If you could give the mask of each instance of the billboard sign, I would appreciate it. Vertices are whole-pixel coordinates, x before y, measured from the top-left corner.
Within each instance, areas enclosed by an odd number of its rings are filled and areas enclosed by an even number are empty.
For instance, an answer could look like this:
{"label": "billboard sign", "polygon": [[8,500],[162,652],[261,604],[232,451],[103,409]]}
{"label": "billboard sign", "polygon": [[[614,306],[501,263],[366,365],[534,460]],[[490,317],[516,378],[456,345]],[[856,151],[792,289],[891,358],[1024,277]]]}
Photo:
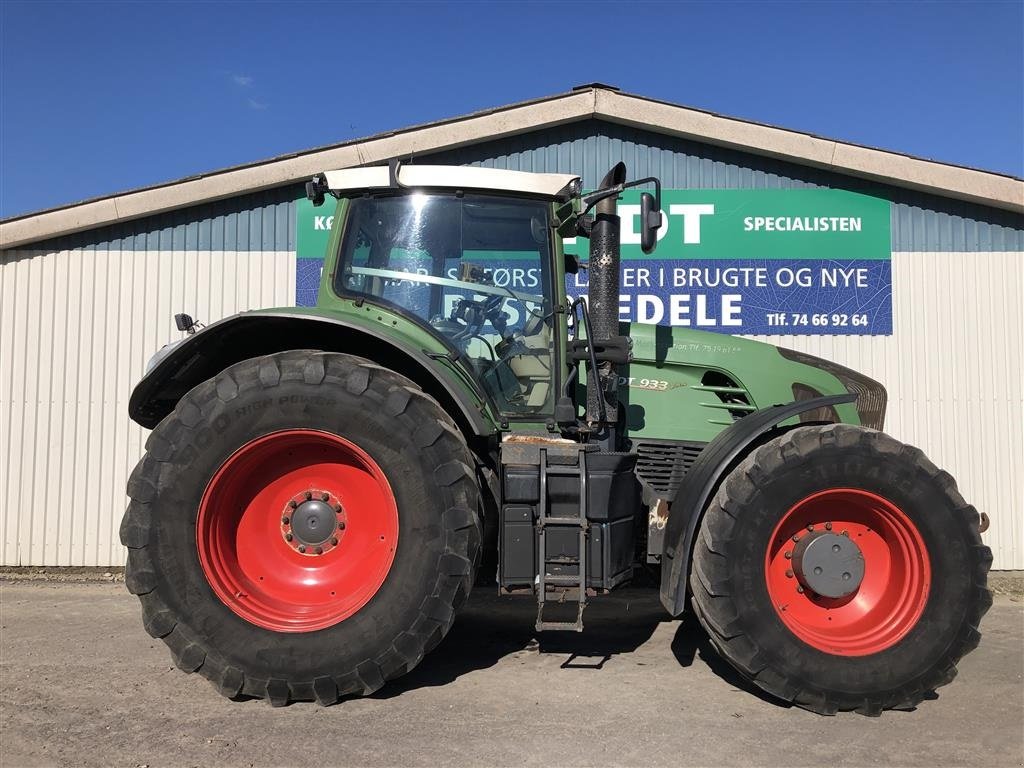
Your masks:
{"label": "billboard sign", "polygon": [[[646,257],[639,248],[639,191],[623,193],[617,206],[622,217],[620,317],[625,320],[689,327],[732,334],[823,335],[891,335],[892,313],[890,202],[866,195],[833,189],[768,189],[760,190],[663,190],[663,220],[655,253]],[[330,208],[314,208],[306,199],[298,202],[296,303],[314,305],[322,262],[333,218]],[[567,292],[573,297],[587,293],[587,272],[567,277]],[[586,240],[567,239],[565,249],[586,261]],[[523,274],[522,279],[537,284],[537,275]]]}

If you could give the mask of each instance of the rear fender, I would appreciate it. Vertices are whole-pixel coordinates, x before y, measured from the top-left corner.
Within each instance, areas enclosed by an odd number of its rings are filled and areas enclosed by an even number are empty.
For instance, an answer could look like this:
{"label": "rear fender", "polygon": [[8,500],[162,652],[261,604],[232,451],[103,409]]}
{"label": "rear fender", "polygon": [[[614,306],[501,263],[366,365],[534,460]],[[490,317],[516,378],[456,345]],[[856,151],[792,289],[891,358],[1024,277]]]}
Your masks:
{"label": "rear fender", "polygon": [[686,588],[694,539],[706,506],[720,483],[728,473],[763,437],[776,430],[780,424],[799,414],[819,408],[853,402],[857,394],[842,394],[774,406],[753,412],[736,421],[716,436],[701,453],[685,475],[673,499],[668,499],[670,507],[665,534],[665,545],[662,561],[660,597],[663,605],[674,616],[679,615],[685,607]]}
{"label": "rear fender", "polygon": [[467,437],[491,435],[496,430],[487,417],[485,400],[474,396],[455,379],[438,370],[440,364],[424,351],[386,333],[331,317],[300,314],[275,313],[271,314],[239,314],[214,323],[174,346],[136,386],[129,401],[129,417],[144,427],[153,428],[170,412],[185,393],[229,366],[243,360],[293,349],[342,352],[365,358],[410,378],[441,403]]}

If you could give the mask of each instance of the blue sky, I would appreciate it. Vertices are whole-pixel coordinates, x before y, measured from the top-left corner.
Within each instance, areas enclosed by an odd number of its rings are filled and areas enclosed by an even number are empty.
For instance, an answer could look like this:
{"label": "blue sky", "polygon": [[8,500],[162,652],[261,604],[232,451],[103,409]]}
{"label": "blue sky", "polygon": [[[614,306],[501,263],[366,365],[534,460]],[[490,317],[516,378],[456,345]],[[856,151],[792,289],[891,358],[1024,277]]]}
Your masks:
{"label": "blue sky", "polygon": [[1021,176],[1024,168],[1024,3],[642,3],[638,2],[538,3],[179,3],[1,2],[0,7],[0,217],[12,215],[563,91],[583,82],[602,81],[634,93],[832,137]]}

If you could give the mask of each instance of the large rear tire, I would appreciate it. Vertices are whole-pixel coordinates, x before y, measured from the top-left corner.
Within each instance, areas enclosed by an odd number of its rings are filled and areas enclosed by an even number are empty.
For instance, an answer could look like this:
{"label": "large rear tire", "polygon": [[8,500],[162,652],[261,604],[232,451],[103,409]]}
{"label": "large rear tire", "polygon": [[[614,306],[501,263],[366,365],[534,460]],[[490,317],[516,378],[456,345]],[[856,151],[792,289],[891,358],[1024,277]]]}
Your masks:
{"label": "large rear tire", "polygon": [[437,403],[404,377],[364,360],[341,354],[296,351],[240,362],[190,391],[148,437],[146,454],[128,481],[129,502],[120,535],[129,550],[125,581],[130,591],[140,597],[145,630],[166,643],[181,670],[203,674],[224,696],[260,696],[276,706],[303,699],[329,704],[346,695],[366,695],[413,668],[444,637],[473,583],[480,544],[479,495],[472,459],[462,435]]}
{"label": "large rear tire", "polygon": [[921,451],[874,430],[847,424],[796,428],[756,449],[728,475],[705,513],[695,545],[690,581],[693,608],[717,650],[743,675],[771,695],[824,715],[850,709],[871,716],[890,708],[911,709],[931,691],[955,678],[957,661],[979,644],[979,621],[992,602],[986,583],[992,553],[980,541],[978,513],[960,495],[952,478],[929,462]]}

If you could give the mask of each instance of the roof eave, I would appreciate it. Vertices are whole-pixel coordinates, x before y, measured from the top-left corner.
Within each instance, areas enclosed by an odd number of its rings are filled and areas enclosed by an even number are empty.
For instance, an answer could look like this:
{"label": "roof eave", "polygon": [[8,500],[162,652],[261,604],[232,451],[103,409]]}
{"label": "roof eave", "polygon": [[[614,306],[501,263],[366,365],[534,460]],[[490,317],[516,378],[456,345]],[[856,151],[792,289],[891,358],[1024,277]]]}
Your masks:
{"label": "roof eave", "polygon": [[1008,176],[924,159],[885,150],[876,149],[678,106],[612,91],[597,91],[595,116],[613,122],[656,131],[662,133],[828,170],[838,174],[855,176],[937,195],[1024,213],[1024,181]]}
{"label": "roof eave", "polygon": [[595,87],[517,104],[277,158],[15,218],[0,222],[0,250],[305,180],[328,168],[341,169],[448,150],[485,141],[540,130],[592,117],[835,172],[1024,214],[1024,181],[1014,177],[927,160],[893,152],[856,145],[632,95],[603,87]]}
{"label": "roof eave", "polygon": [[343,144],[158,186],[124,193],[0,222],[0,250],[196,205],[306,180],[328,168],[339,169],[380,163],[396,157],[402,158],[454,149],[486,140],[514,135],[585,119],[593,113],[594,91],[585,91],[476,114],[463,118],[430,124]]}

